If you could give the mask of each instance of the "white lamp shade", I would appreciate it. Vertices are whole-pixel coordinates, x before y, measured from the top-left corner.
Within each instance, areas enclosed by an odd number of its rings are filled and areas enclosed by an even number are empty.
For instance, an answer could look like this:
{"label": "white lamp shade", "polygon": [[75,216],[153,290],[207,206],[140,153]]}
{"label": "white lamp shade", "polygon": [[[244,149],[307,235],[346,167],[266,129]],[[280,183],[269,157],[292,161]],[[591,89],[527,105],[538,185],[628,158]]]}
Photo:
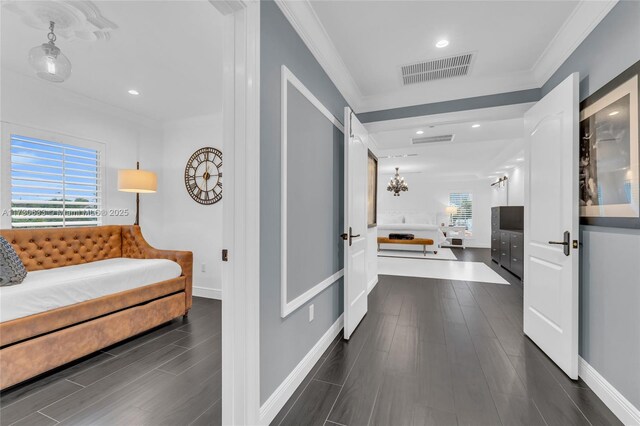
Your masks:
{"label": "white lamp shade", "polygon": [[451,214],[457,214],[458,208],[455,206],[447,206],[445,210],[447,214],[453,215]]}
{"label": "white lamp shade", "polygon": [[157,190],[157,177],[155,173],[146,170],[128,169],[123,169],[118,171],[118,190],[124,192],[147,193],[155,193]]}

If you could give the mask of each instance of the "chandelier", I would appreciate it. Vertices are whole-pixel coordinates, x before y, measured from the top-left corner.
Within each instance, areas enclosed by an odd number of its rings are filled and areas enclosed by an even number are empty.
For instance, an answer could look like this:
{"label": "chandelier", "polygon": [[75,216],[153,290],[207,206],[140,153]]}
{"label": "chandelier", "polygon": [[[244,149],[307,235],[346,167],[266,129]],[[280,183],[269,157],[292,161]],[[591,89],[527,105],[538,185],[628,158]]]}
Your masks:
{"label": "chandelier", "polygon": [[387,188],[388,191],[393,192],[393,196],[399,196],[401,192],[408,191],[408,184],[404,180],[404,178],[399,176],[399,168],[397,167],[394,169],[396,170],[395,177],[391,178]]}
{"label": "chandelier", "polygon": [[56,38],[54,31],[55,22],[51,21],[49,28],[50,31],[47,36],[48,42],[31,49],[29,53],[29,62],[36,72],[36,75],[41,78],[53,82],[63,82],[71,75],[71,64],[69,60],[55,44]]}

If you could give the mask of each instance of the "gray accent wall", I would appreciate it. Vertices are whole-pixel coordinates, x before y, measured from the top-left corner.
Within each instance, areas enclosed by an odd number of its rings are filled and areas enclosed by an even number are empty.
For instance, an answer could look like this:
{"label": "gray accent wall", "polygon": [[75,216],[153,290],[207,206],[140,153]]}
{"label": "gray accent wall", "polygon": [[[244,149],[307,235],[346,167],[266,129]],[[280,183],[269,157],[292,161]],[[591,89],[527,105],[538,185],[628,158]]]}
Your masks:
{"label": "gray accent wall", "polygon": [[342,233],[344,196],[343,173],[343,133],[331,122],[305,97],[292,85],[288,83],[287,130],[288,145],[287,152],[287,205],[288,224],[287,229],[287,301],[291,301],[342,269],[343,265],[343,241],[336,237]]}
{"label": "gray accent wall", "polygon": [[518,104],[522,103],[537,102],[541,97],[539,88],[524,90],[476,97],[453,100],[391,109],[368,112],[357,114],[359,120],[363,123],[375,122],[446,113]]}
{"label": "gray accent wall", "polygon": [[[261,141],[260,202],[261,206],[260,253],[260,383],[261,404],[265,402],[343,312],[342,279],[336,282],[305,305],[284,319],[280,317],[280,267],[281,263],[280,224],[281,203],[280,190],[281,157],[280,146],[281,95],[280,88],[280,71],[283,64],[312,92],[329,111],[341,121],[344,114],[343,110],[348,104],[274,2],[270,1],[261,1],[261,116],[260,133]],[[342,187],[343,177],[335,163],[322,168],[327,172],[322,176],[315,176],[329,188]],[[311,211],[305,219],[309,227],[336,214],[328,207]],[[301,172],[315,160],[304,157],[297,166]],[[308,306],[311,302],[315,305],[315,319],[312,323],[308,321]],[[302,203],[308,201],[314,195],[303,191],[295,201]],[[300,266],[311,265],[320,260],[307,257],[299,260]],[[327,261],[338,256],[336,247],[333,251],[326,253]],[[339,155],[332,160],[342,165],[343,159],[341,149]],[[302,140],[295,143],[306,143]],[[309,171],[316,169],[310,166]]]}
{"label": "gray accent wall", "polygon": [[[580,301],[580,355],[633,404],[640,409],[640,230],[610,228],[591,226],[581,226]],[[542,95],[546,94],[571,73],[580,72],[580,96],[583,100],[640,59],[640,1],[620,1],[546,83],[542,88]]]}

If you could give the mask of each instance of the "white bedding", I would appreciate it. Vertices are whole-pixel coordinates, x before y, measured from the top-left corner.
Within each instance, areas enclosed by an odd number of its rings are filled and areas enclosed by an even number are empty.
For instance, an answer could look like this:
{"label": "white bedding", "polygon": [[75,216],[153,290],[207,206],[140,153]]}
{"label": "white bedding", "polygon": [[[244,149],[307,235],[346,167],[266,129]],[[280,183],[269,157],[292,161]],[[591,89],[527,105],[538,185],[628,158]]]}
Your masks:
{"label": "white bedding", "polygon": [[0,287],[0,322],[6,321],[31,315],[66,306],[174,278],[181,276],[181,267],[175,262],[165,259],[143,259],[116,258],[106,260],[40,271],[29,272],[22,284]]}

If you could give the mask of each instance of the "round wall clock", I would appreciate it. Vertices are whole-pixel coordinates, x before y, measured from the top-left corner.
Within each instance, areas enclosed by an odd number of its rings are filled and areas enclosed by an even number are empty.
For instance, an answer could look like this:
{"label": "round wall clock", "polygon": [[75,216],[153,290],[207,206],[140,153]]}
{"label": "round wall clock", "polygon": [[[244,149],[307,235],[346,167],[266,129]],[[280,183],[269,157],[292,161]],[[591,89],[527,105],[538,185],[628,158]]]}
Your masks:
{"label": "round wall clock", "polygon": [[195,201],[201,204],[208,205],[214,204],[222,199],[222,153],[217,149],[210,147],[205,147],[195,151],[188,161],[185,168],[185,185],[188,193]]}

